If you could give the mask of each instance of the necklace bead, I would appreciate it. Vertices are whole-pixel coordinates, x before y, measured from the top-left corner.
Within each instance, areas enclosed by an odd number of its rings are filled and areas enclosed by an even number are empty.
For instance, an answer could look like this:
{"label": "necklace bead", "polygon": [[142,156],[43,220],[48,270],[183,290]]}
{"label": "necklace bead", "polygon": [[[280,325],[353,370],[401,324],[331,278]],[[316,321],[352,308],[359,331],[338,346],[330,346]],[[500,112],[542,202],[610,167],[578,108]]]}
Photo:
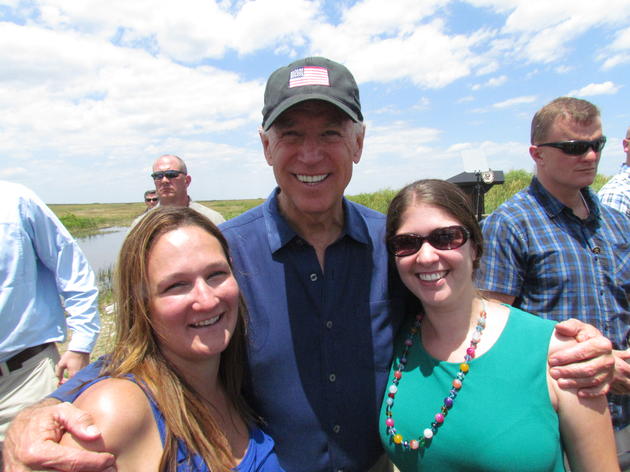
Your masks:
{"label": "necklace bead", "polygon": [[392,383],[389,387],[386,402],[386,418],[385,422],[386,432],[394,444],[401,445],[403,450],[415,450],[428,447],[433,437],[444,422],[449,411],[454,406],[454,401],[463,385],[463,381],[470,368],[469,362],[475,357],[476,348],[486,324],[487,317],[485,300],[481,299],[482,309],[471,339],[470,345],[466,350],[464,362],[459,365],[459,370],[452,382],[452,387],[440,408],[440,412],[436,414],[430,428],[426,428],[418,439],[405,440],[401,433],[396,430],[392,411],[395,403],[395,397],[404,373],[407,362],[407,356],[413,344],[415,336],[419,333],[424,315],[422,314],[416,315],[416,319],[405,340],[403,350],[393,376]]}

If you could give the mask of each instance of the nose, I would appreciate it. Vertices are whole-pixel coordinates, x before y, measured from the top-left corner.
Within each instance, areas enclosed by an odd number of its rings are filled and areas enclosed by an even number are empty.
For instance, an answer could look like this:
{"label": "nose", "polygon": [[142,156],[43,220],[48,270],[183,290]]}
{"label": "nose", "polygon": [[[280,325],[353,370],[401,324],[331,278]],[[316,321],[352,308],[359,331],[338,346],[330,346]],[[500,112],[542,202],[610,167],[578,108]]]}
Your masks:
{"label": "nose", "polygon": [[209,311],[215,307],[219,303],[219,299],[216,295],[214,288],[209,285],[204,278],[196,282],[192,295],[194,295],[192,309],[198,311]]}
{"label": "nose", "polygon": [[438,256],[435,250],[427,241],[423,241],[422,245],[416,254],[416,262],[420,264],[428,265],[433,263],[438,260]]}
{"label": "nose", "polygon": [[321,145],[317,136],[309,136],[308,135],[303,138],[299,155],[300,159],[304,162],[313,162],[317,161],[322,158]]}
{"label": "nose", "polygon": [[594,160],[598,160],[601,154],[601,150],[600,152],[596,152],[592,147],[589,147],[588,151],[582,156],[582,159],[585,160],[589,161]]}

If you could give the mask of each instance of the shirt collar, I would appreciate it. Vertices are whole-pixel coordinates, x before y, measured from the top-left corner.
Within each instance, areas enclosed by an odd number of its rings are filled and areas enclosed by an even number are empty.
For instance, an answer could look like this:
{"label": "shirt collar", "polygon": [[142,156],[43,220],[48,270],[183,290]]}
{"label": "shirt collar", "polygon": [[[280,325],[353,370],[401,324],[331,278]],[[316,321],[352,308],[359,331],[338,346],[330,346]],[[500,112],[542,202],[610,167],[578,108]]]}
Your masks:
{"label": "shirt collar", "polygon": [[[300,237],[281,214],[278,203],[278,195],[281,189],[277,186],[271,193],[263,205],[263,213],[267,235],[272,252],[276,252],[294,239]],[[343,197],[344,223],[344,227],[339,239],[347,236],[355,240],[360,243],[369,244],[370,240],[367,225],[363,217],[354,204]]]}
{"label": "shirt collar", "polygon": [[[531,191],[534,196],[540,203],[550,218],[557,217],[561,212],[565,210],[573,214],[572,210],[565,205],[544,188],[535,175],[532,179],[530,186]],[[589,211],[589,215],[585,221],[589,222],[594,219],[599,219],[600,214],[599,201],[593,192],[589,187],[583,187],[580,191],[584,199],[588,206]]]}

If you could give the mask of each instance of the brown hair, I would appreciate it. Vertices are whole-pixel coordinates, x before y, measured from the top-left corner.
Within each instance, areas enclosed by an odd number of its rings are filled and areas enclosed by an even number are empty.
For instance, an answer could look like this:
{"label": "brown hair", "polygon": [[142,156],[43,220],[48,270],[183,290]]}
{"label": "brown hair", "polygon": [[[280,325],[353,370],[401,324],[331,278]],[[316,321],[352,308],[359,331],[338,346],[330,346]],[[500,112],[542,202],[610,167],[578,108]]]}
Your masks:
{"label": "brown hair", "polygon": [[534,115],[531,125],[531,144],[541,144],[546,140],[549,130],[558,117],[585,125],[589,125],[596,119],[600,117],[599,109],[594,105],[586,100],[569,97],[559,97],[544,106]]}
{"label": "brown hair", "polygon": [[[210,408],[179,373],[176,367],[163,356],[159,346],[157,336],[152,326],[149,308],[150,298],[148,279],[148,256],[153,245],[161,235],[184,226],[195,226],[203,229],[218,240],[231,267],[227,242],[217,227],[204,216],[188,208],[158,207],[147,214],[128,234],[121,249],[116,270],[115,285],[117,335],[114,348],[102,374],[118,377],[131,373],[147,387],[165,418],[167,432],[160,470],[175,470],[177,466],[177,439],[182,439],[190,452],[200,454],[212,471],[228,471],[235,465],[229,444]],[[219,369],[219,379],[238,414],[247,421],[253,417],[242,395],[242,385],[244,373],[246,334],[246,311],[242,296],[240,297],[237,323],[231,340],[227,348],[222,352]]]}
{"label": "brown hair", "polygon": [[443,180],[435,179],[423,179],[408,185],[399,191],[390,203],[387,214],[386,227],[386,239],[394,236],[402,223],[402,215],[410,206],[423,203],[443,209],[470,231],[472,244],[476,254],[473,264],[474,269],[478,268],[483,251],[483,240],[481,231],[468,196],[454,184]]}

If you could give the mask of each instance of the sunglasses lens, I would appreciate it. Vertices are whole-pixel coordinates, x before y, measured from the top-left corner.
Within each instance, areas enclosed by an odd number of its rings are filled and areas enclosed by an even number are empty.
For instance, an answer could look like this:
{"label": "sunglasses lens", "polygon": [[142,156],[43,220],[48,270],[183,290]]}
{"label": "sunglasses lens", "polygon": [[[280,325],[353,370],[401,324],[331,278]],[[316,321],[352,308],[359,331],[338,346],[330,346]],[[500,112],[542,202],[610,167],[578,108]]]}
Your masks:
{"label": "sunglasses lens", "polygon": [[567,154],[572,155],[581,155],[587,152],[590,146],[590,144],[586,142],[569,142],[567,143],[563,143],[562,151]]}
{"label": "sunglasses lens", "polygon": [[598,153],[604,148],[606,141],[606,137],[604,136],[592,141],[571,141],[555,143],[548,144],[559,149],[567,155],[579,156],[587,153],[589,149],[593,149],[594,152]]}
{"label": "sunglasses lens", "polygon": [[417,236],[413,235],[404,234],[402,235],[398,235],[390,239],[388,243],[389,252],[396,256],[401,257],[413,254],[418,251],[423,240]]}
{"label": "sunglasses lens", "polygon": [[597,140],[596,139],[593,143],[593,148],[595,151],[596,152],[600,152],[604,147],[606,143],[606,138],[607,137],[603,136]]}
{"label": "sunglasses lens", "polygon": [[152,173],[151,176],[154,180],[161,180],[165,177],[170,180],[175,178],[179,176],[183,172],[172,170],[169,170],[165,171],[160,171]]}
{"label": "sunglasses lens", "polygon": [[436,249],[441,250],[447,250],[456,249],[465,244],[469,237],[469,233],[464,227],[458,226],[439,228],[431,232],[428,236],[424,237],[414,234],[403,234],[395,236],[389,239],[388,244],[388,248],[389,252],[398,257],[402,257],[414,254],[419,250],[425,240]]}
{"label": "sunglasses lens", "polygon": [[441,250],[447,250],[459,248],[466,242],[468,237],[464,228],[457,226],[452,226],[454,227],[441,228],[431,232],[427,238],[428,242],[435,248]]}

